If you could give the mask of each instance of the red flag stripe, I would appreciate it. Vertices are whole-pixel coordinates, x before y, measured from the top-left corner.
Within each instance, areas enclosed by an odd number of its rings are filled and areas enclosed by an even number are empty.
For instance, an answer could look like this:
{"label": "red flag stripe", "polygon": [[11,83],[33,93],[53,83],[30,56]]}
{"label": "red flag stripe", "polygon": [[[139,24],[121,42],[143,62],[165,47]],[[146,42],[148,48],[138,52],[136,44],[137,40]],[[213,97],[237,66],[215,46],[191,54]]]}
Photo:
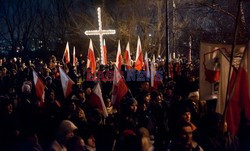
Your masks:
{"label": "red flag stripe", "polygon": [[229,101],[226,112],[226,119],[228,127],[228,129],[233,135],[237,135],[237,134],[241,121],[243,115],[245,120],[246,119],[248,126],[250,126],[249,121],[250,123],[250,89],[249,85],[250,81],[250,71],[249,73],[250,65],[249,67],[250,61],[250,55],[249,57],[250,49],[250,41],[248,45],[248,46],[244,53],[237,75],[235,74],[232,75],[229,85],[228,101]]}
{"label": "red flag stripe", "polygon": [[128,92],[128,88],[124,80],[121,76],[117,68],[115,68],[114,73],[113,86],[112,91],[112,95],[111,102],[115,105],[119,105],[121,100],[126,94]]}
{"label": "red flag stripe", "polygon": [[66,65],[68,63],[70,63],[70,55],[69,48],[69,44],[67,41],[66,47],[64,53],[64,57],[63,57],[65,60]]}
{"label": "red flag stripe", "polygon": [[124,61],[127,66],[128,69],[132,68],[131,67],[131,63],[130,50],[129,43],[128,41],[125,52],[124,53]]}
{"label": "red flag stripe", "polygon": [[92,41],[90,38],[90,42],[88,52],[88,53],[87,68],[91,68],[91,72],[92,74],[95,73],[96,67],[96,63],[94,51]]}
{"label": "red flag stripe", "polygon": [[119,70],[121,69],[122,61],[121,49],[120,44],[120,39],[118,42],[118,49],[116,59],[116,65]]}
{"label": "red flag stripe", "polygon": [[143,66],[143,56],[142,51],[140,38],[138,36],[137,49],[136,56],[135,69],[139,71],[142,70]]}

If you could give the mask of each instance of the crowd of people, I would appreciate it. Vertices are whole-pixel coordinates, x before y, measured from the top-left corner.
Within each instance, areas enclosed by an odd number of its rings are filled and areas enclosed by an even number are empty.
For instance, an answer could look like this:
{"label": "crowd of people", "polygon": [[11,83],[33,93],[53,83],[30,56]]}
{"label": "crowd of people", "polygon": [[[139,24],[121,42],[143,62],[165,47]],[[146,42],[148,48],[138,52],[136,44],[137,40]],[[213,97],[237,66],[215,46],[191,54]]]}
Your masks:
{"label": "crowd of people", "polygon": [[[129,91],[123,98],[119,105],[114,106],[111,102],[112,90],[112,81],[100,81],[104,102],[108,113],[108,117],[104,117],[101,111],[89,103],[93,87],[96,85],[96,81],[92,81],[86,80],[86,62],[80,56],[77,66],[66,65],[59,61],[57,61],[55,56],[51,56],[50,61],[46,62],[40,59],[25,61],[20,58],[0,58],[0,150],[4,151],[96,151],[188,151],[201,151],[206,150],[210,151],[235,150],[239,150],[239,144],[237,138],[231,136],[230,133],[221,131],[221,116],[215,112],[215,108],[216,100],[207,101],[206,104],[200,102],[197,92],[199,88],[198,79],[191,68],[186,68],[185,63],[178,72],[175,69],[176,65],[173,66],[173,76],[171,79],[166,73],[163,61],[158,60],[157,70],[162,72],[164,75],[160,85],[156,88],[151,87],[150,81],[126,81]],[[68,98],[64,97],[59,75],[58,66],[62,66],[70,78],[74,81],[73,90]],[[46,86],[45,91],[45,101],[43,105],[36,95],[33,80],[32,71],[35,70]],[[114,65],[110,63],[107,65],[99,65],[97,70],[105,72],[114,70]],[[127,67],[123,64],[121,70],[126,73]]]}

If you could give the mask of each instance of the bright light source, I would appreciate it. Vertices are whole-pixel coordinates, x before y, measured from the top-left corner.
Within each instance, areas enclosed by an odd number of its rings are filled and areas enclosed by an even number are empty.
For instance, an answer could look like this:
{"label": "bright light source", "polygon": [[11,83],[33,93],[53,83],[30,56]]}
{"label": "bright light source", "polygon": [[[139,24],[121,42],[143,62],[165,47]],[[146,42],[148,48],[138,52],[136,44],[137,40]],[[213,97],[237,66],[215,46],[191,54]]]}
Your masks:
{"label": "bright light source", "polygon": [[114,30],[103,30],[102,28],[101,13],[101,9],[99,6],[97,10],[98,20],[98,30],[91,30],[85,31],[85,35],[99,35],[100,46],[101,56],[101,63],[104,64],[103,47],[103,35],[115,34],[117,32]]}

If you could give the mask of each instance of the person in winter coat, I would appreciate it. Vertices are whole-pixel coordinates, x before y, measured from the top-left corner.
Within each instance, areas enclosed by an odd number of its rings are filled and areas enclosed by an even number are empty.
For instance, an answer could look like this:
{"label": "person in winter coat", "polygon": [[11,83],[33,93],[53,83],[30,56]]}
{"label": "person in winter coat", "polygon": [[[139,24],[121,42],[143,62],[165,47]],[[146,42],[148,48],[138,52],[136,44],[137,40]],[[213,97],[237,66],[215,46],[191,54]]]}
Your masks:
{"label": "person in winter coat", "polygon": [[60,124],[58,128],[56,138],[52,143],[49,148],[49,151],[67,151],[66,145],[65,147],[67,141],[74,136],[75,129],[76,131],[77,129],[77,128],[71,121],[67,120],[63,120]]}

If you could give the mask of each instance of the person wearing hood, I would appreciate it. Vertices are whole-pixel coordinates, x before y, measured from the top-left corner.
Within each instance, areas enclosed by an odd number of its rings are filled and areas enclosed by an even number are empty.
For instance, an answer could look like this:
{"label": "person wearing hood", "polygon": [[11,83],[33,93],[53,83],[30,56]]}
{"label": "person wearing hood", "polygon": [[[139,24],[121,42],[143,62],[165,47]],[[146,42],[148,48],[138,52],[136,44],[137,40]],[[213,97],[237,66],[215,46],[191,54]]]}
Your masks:
{"label": "person wearing hood", "polygon": [[77,129],[77,128],[71,121],[67,120],[63,120],[60,124],[57,130],[56,138],[52,143],[49,148],[49,151],[67,151],[67,149],[65,145],[68,140],[73,137],[74,137],[75,134],[74,133]]}

